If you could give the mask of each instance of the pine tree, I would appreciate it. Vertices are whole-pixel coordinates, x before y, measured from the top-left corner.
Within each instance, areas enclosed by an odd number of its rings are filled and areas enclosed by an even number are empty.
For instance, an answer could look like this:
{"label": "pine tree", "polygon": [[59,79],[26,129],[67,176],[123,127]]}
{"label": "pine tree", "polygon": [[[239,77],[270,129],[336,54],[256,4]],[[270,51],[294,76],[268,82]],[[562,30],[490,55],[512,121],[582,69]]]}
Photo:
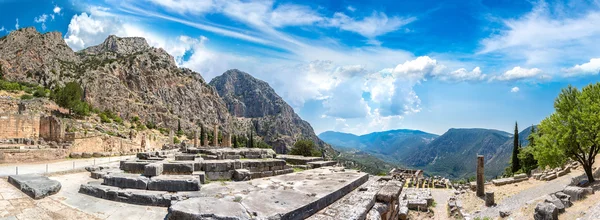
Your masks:
{"label": "pine tree", "polygon": [[254,146],[254,142],[253,133],[251,129],[250,133],[249,144],[249,148],[253,148]]}
{"label": "pine tree", "polygon": [[204,133],[205,131],[203,125],[201,125],[200,136],[200,145],[203,145],[204,141]]}
{"label": "pine tree", "polygon": [[518,156],[520,147],[519,134],[518,125],[516,121],[515,123],[515,129],[514,134],[512,160],[511,159],[512,170],[511,168],[512,173],[516,173],[521,168],[520,165]]}

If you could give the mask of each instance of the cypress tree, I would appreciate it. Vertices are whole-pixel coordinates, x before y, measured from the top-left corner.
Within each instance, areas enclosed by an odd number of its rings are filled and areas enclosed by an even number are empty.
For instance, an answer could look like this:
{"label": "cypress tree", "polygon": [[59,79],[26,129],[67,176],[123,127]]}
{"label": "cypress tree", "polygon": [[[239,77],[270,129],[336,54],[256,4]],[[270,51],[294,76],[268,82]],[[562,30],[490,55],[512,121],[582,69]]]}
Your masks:
{"label": "cypress tree", "polygon": [[254,146],[254,142],[253,133],[251,129],[250,133],[249,146],[249,148],[253,148]]}
{"label": "cypress tree", "polygon": [[511,168],[512,173],[515,173],[521,168],[520,165],[518,156],[520,147],[519,134],[518,125],[516,121],[515,123],[515,129],[514,134],[512,160],[511,159],[512,170]]}
{"label": "cypress tree", "polygon": [[205,131],[203,125],[201,125],[200,138],[200,145],[203,145],[204,141],[204,133]]}

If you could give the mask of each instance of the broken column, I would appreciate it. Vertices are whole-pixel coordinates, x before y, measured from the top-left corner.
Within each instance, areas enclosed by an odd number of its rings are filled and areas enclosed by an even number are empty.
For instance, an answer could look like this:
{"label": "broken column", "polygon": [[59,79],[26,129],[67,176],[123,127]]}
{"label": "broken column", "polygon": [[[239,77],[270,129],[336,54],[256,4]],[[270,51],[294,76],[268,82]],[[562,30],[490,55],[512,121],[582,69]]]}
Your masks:
{"label": "broken column", "polygon": [[213,142],[214,146],[219,146],[218,141],[218,125],[214,125],[214,127]]}
{"label": "broken column", "polygon": [[493,206],[495,203],[494,196],[494,192],[492,191],[488,192],[485,192],[485,205],[488,207]]}
{"label": "broken column", "polygon": [[478,155],[477,162],[476,179],[477,177],[476,184],[476,194],[478,197],[482,197],[485,196],[484,189],[484,156],[482,155]]}
{"label": "broken column", "polygon": [[145,151],[147,146],[146,139],[146,134],[144,134],[146,133],[142,134],[141,145],[141,149]]}
{"label": "broken column", "polygon": [[170,130],[169,134],[169,138],[168,143],[173,144],[174,144],[174,134],[173,130]]}
{"label": "broken column", "polygon": [[195,129],[193,132],[193,145],[194,147],[198,147],[198,137],[197,132]]}
{"label": "broken column", "polygon": [[203,141],[202,146],[206,146],[204,147],[208,146],[208,141],[209,143],[208,139],[207,132],[205,132],[201,135],[203,135]]}
{"label": "broken column", "polygon": [[223,138],[222,142],[222,146],[226,147],[230,147],[232,146],[231,143],[231,134],[229,133],[227,133]]}

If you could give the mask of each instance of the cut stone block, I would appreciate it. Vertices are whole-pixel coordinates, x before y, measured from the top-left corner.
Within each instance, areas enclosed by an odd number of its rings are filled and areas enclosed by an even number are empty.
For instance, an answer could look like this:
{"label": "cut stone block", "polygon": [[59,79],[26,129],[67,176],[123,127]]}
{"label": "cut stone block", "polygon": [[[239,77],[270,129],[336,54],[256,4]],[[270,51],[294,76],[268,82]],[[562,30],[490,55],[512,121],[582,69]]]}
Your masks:
{"label": "cut stone block", "polygon": [[142,189],[147,189],[147,187],[149,179],[146,177],[138,174],[120,173],[113,173],[105,176],[104,177],[104,184],[109,186],[113,186],[121,188]]}
{"label": "cut stone block", "polygon": [[276,170],[274,171],[274,175],[282,175],[292,173],[295,171],[291,168],[287,168],[289,169]]}
{"label": "cut stone block", "polygon": [[202,162],[203,170],[203,171],[208,172],[224,172],[235,169],[234,168],[234,162],[236,161],[230,160],[206,160]]}
{"label": "cut stone block", "polygon": [[145,166],[149,164],[149,162],[130,161],[128,161],[121,163],[121,167],[120,165],[121,170],[122,170],[129,173],[133,173],[140,174],[144,173]]}
{"label": "cut stone block", "polygon": [[185,154],[181,155],[176,155],[175,158],[176,161],[194,161],[197,156],[198,155],[188,154]]}
{"label": "cut stone block", "polygon": [[200,182],[198,176],[190,175],[162,175],[160,176],[155,176],[151,178],[148,183],[148,190],[161,191],[175,192],[184,191],[196,191],[200,190]]}
{"label": "cut stone block", "polygon": [[334,166],[338,163],[335,161],[315,161],[313,162],[308,162],[307,165],[312,168],[318,168],[328,166]]}
{"label": "cut stone block", "polygon": [[218,172],[210,172],[206,171],[205,170],[206,178],[211,181],[220,180],[230,180],[233,178],[234,170],[228,170],[230,171]]}
{"label": "cut stone block", "polygon": [[407,207],[409,209],[414,210],[418,210],[422,211],[427,210],[427,200],[421,199],[419,200],[408,200]]}
{"label": "cut stone block", "polygon": [[276,156],[277,159],[281,159],[285,160],[288,164],[299,165],[306,165],[310,162],[320,161],[324,160],[320,157],[307,157],[295,155],[282,155],[280,154]]}
{"label": "cut stone block", "polygon": [[384,187],[377,193],[376,198],[378,202],[392,203],[393,201],[397,201],[399,196],[402,189],[403,183],[399,181],[397,181],[391,180],[393,181],[388,181]]}
{"label": "cut stone block", "polygon": [[40,199],[57,193],[61,189],[61,185],[59,181],[48,179],[50,178],[37,174],[27,174],[23,175],[13,175],[8,177],[8,182],[29,196],[34,199]]}
{"label": "cut stone block", "polygon": [[516,176],[515,174],[513,178],[516,179],[526,179],[528,178],[527,174],[517,174]]}
{"label": "cut stone block", "polygon": [[538,203],[535,209],[534,215],[534,219],[537,220],[558,220],[558,210],[556,206],[554,204],[550,203],[542,202],[543,203]]}
{"label": "cut stone block", "polygon": [[183,162],[181,163],[163,163],[163,174],[177,175],[178,174],[186,174],[188,175],[193,173],[194,171],[194,163],[192,162]]}
{"label": "cut stone block", "polygon": [[206,182],[206,175],[204,171],[196,171],[191,175],[198,177],[201,184],[205,184]]}
{"label": "cut stone block", "polygon": [[149,177],[158,176],[162,174],[163,172],[163,164],[161,163],[153,163],[145,165],[143,175]]}
{"label": "cut stone block", "polygon": [[245,169],[237,169],[234,171],[233,180],[236,181],[244,181],[249,180],[251,179],[250,172],[249,170]]}

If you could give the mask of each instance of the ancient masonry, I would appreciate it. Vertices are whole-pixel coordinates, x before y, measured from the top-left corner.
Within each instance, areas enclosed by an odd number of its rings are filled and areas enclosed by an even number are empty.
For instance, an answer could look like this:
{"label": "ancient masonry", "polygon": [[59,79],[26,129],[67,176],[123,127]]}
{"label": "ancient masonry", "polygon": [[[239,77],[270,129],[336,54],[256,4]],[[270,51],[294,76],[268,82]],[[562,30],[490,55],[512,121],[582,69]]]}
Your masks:
{"label": "ancient masonry", "polygon": [[214,146],[218,146],[219,145],[218,140],[218,125],[214,125],[213,143]]}
{"label": "ancient masonry", "polygon": [[485,196],[484,189],[485,178],[484,175],[484,156],[482,155],[478,155],[477,161],[476,178],[477,183],[476,194],[478,197],[482,197]]}

